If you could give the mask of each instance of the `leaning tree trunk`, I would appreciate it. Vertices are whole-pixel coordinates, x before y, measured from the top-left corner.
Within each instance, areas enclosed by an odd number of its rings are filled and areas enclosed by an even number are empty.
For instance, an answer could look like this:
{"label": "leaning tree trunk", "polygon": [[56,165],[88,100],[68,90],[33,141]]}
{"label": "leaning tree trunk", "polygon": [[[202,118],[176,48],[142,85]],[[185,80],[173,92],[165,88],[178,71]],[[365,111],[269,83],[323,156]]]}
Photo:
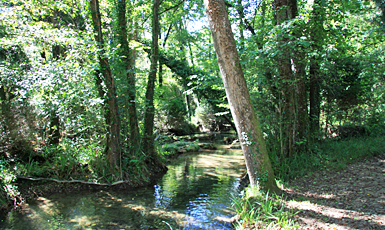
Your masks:
{"label": "leaning tree trunk", "polygon": [[[99,0],[90,0],[89,3],[91,13],[95,36],[95,40],[98,46],[99,50],[98,56],[100,68],[100,72],[102,77],[98,74],[96,75],[97,79],[97,85],[99,92],[100,96],[104,99],[105,109],[105,117],[107,125],[107,137],[106,152],[107,158],[110,164],[110,169],[118,168],[118,160],[120,156],[120,121],[118,113],[118,107],[116,95],[116,89],[114,79],[110,67],[108,60],[105,56],[103,36],[102,32],[101,23],[101,15],[99,9]],[[104,83],[107,89],[105,97],[102,87],[101,83]]]}
{"label": "leaning tree trunk", "polygon": [[251,187],[261,186],[262,189],[277,192],[279,189],[276,184],[272,168],[263,137],[259,122],[257,119],[256,114],[252,105],[240,62],[236,45],[229,20],[226,8],[223,0],[205,0],[205,7],[208,18],[217,56],[218,62],[230,107],[235,123],[245,159],[247,169],[250,181]]}

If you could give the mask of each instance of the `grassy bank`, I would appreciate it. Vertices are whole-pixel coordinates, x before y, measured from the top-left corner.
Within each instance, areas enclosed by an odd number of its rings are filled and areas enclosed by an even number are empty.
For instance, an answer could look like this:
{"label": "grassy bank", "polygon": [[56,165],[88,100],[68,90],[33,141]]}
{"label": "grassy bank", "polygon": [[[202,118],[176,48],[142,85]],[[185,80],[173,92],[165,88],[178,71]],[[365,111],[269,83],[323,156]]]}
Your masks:
{"label": "grassy bank", "polygon": [[[294,157],[280,162],[273,161],[275,172],[281,186],[290,180],[303,177],[319,170],[338,170],[343,169],[348,165],[361,159],[382,154],[385,152],[385,137],[377,136],[379,137],[365,137],[334,141],[323,141],[313,146],[309,152]],[[300,228],[293,222],[294,211],[285,209],[284,205],[286,201],[283,197],[273,194],[267,194],[262,192],[257,189],[246,188],[243,192],[240,197],[233,198],[234,204],[234,208],[238,214],[239,219],[235,223],[236,229],[247,229],[255,227],[258,229],[296,229]]]}
{"label": "grassy bank", "polygon": [[377,136],[375,137],[368,137],[352,138],[344,140],[334,140],[322,141],[311,146],[309,151],[281,161],[273,161],[274,169],[276,177],[283,181],[289,181],[287,180],[298,178],[313,172],[314,170],[329,169],[341,169],[345,168],[347,164],[354,162],[360,159],[385,153],[385,136]]}

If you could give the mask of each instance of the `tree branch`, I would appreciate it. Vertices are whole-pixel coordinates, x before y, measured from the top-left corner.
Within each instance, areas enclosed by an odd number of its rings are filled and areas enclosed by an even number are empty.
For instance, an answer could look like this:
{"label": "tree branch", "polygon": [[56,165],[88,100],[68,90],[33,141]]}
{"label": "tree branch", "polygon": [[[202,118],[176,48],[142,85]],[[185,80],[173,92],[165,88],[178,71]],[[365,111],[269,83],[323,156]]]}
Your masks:
{"label": "tree branch", "polygon": [[59,183],[79,183],[92,185],[105,186],[112,186],[124,183],[127,183],[124,181],[118,181],[111,184],[105,183],[90,182],[78,180],[60,180],[49,178],[35,178],[26,176],[18,175],[17,178],[20,179],[35,181],[51,181]]}
{"label": "tree branch", "polygon": [[184,0],[183,0],[174,6],[164,10],[165,11],[160,12],[159,15],[160,15],[168,11],[178,7],[183,3],[184,3]]}

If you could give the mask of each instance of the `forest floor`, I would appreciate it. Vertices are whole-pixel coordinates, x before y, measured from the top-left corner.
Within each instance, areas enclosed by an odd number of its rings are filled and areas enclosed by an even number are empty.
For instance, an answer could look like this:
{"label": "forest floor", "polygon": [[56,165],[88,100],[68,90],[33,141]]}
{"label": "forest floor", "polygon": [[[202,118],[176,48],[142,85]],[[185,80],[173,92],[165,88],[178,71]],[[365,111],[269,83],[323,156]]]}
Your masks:
{"label": "forest floor", "polygon": [[320,170],[306,177],[292,181],[285,190],[287,197],[287,207],[299,211],[295,216],[296,222],[302,229],[385,229],[385,154],[378,156],[364,159],[352,164],[341,170]]}

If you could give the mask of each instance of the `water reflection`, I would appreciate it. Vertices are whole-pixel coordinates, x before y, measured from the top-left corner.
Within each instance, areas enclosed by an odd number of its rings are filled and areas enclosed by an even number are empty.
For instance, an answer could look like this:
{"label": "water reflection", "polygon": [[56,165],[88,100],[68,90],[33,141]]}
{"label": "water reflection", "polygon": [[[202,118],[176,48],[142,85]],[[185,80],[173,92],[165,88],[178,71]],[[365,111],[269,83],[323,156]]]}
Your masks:
{"label": "water reflection", "polygon": [[0,229],[172,229],[231,229],[231,225],[221,219],[231,218],[234,214],[230,207],[231,201],[230,196],[234,194],[239,183],[239,177],[245,170],[242,154],[238,151],[226,152],[208,151],[180,156],[173,164],[169,165],[169,170],[159,183],[153,186],[132,191],[90,191],[78,193],[58,194],[45,198],[40,198],[30,203],[24,207],[23,213],[10,212],[5,221],[0,223]]}

